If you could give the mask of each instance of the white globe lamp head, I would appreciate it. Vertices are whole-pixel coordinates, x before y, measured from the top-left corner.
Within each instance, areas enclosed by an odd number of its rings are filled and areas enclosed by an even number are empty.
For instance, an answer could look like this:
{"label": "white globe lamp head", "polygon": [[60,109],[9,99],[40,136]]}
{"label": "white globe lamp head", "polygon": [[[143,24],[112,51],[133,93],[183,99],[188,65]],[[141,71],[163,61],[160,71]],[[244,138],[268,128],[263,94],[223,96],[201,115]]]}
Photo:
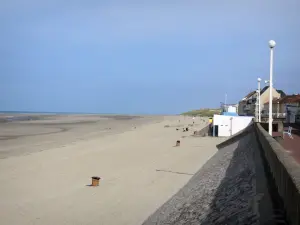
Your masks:
{"label": "white globe lamp head", "polygon": [[277,43],[273,40],[270,40],[269,42],[269,46],[270,48],[274,48],[276,44]]}
{"label": "white globe lamp head", "polygon": [[261,78],[258,78],[257,81],[260,82],[261,82]]}

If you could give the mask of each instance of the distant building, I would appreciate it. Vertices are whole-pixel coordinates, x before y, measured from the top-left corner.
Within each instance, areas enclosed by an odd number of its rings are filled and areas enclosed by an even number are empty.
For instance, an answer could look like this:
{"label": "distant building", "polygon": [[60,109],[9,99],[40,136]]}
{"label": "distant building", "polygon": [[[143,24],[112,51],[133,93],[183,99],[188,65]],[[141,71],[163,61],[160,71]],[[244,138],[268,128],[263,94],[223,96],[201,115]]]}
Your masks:
{"label": "distant building", "polygon": [[237,110],[238,112],[238,105],[236,104],[223,104],[222,102],[221,107],[221,115],[236,116],[238,115]]}
{"label": "distant building", "polygon": [[[255,91],[253,91],[248,94],[239,102],[238,107],[238,113],[239,115],[248,116],[254,116],[257,105],[257,99],[258,93]],[[269,96],[270,92],[269,90],[269,86],[265,86],[261,91],[260,94],[260,98],[261,110],[263,110],[265,105],[269,100]],[[274,87],[272,91],[272,97],[273,95],[274,99],[278,99],[285,96],[287,95],[281,90],[276,90]]]}
{"label": "distant building", "polygon": [[253,102],[254,104],[256,101],[256,95],[257,97],[256,91],[253,91],[249,93],[239,102],[238,107],[238,114],[242,116],[250,115],[254,115],[255,108],[253,108],[254,106]]}
{"label": "distant building", "polygon": [[[280,117],[281,116],[285,118],[287,123],[299,123],[300,125],[300,94],[296,94],[298,95],[285,95],[284,97],[278,98],[274,98],[273,101],[273,111],[275,118],[276,116]],[[263,113],[268,114],[269,102],[265,102],[263,109]]]}

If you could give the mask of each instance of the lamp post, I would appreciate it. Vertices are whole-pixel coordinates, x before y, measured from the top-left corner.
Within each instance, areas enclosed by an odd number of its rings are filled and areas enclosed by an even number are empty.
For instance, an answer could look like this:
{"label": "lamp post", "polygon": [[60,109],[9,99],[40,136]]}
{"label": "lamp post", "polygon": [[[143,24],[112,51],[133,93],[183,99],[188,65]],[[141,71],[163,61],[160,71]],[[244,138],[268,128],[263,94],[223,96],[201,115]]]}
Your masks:
{"label": "lamp post", "polygon": [[272,94],[273,88],[273,54],[274,48],[276,44],[277,43],[273,40],[271,40],[269,41],[270,53],[270,74],[269,87],[270,91],[269,98],[269,133],[272,137],[272,125],[273,121],[272,114],[272,102],[273,98]]}
{"label": "lamp post", "polygon": [[259,110],[258,107],[259,102],[257,101],[259,101],[258,98],[258,90],[256,90],[256,95],[255,110],[255,121],[258,122],[259,122],[259,116],[258,113],[259,115],[258,110]]}
{"label": "lamp post", "polygon": [[257,79],[258,83],[258,122],[261,123],[261,104],[260,97],[261,87],[260,86],[261,78],[259,78]]}

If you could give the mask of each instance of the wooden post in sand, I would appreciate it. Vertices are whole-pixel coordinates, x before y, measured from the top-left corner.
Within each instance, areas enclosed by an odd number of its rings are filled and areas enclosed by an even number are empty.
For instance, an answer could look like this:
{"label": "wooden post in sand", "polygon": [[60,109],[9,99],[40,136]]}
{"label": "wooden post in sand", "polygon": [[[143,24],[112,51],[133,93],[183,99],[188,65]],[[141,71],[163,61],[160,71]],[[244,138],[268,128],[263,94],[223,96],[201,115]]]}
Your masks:
{"label": "wooden post in sand", "polygon": [[92,182],[91,186],[99,186],[99,180],[102,178],[98,177],[94,176],[93,178],[92,176]]}

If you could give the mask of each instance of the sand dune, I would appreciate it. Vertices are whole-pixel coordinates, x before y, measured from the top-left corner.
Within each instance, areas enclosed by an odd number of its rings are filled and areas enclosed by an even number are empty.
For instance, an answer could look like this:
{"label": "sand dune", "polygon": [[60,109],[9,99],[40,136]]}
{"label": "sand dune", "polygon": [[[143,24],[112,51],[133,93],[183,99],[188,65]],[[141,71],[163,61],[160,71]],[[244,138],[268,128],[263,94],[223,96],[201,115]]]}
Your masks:
{"label": "sand dune", "polygon": [[[99,122],[77,125],[73,125],[68,131],[61,133],[19,137],[15,139],[5,140],[0,140],[3,159],[0,159],[0,224],[50,224],[110,224],[116,224],[129,225],[140,224],[158,208],[180,189],[203,164],[217,151],[215,145],[222,140],[210,138],[199,138],[191,137],[192,130],[188,132],[176,131],[175,126],[186,126],[192,120],[169,116],[171,117],[150,117],[122,120],[108,119],[105,123]],[[100,187],[89,187],[91,180],[90,176],[101,176]],[[197,119],[196,124],[197,129],[202,128],[205,124]],[[178,139],[182,140],[180,147],[173,147]],[[33,150],[29,149],[37,143],[38,147]],[[110,130],[104,130],[108,126],[113,128]],[[46,148],[43,152],[36,150]],[[170,125],[169,129],[164,127]],[[1,144],[6,141],[6,145]]]}

